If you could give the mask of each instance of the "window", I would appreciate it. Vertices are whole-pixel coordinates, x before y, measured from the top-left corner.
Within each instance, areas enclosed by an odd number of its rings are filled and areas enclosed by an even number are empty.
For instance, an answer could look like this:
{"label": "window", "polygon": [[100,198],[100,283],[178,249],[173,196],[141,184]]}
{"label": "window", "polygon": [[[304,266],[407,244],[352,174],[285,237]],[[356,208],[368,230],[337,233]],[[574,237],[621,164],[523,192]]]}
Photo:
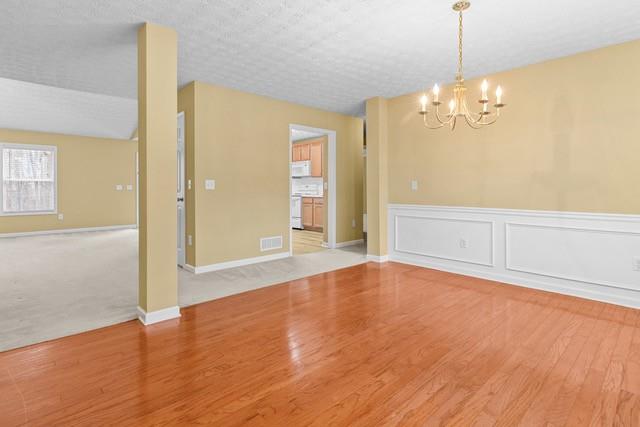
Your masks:
{"label": "window", "polygon": [[0,175],[2,179],[2,201],[0,215],[17,215],[55,213],[57,204],[56,177],[56,147],[48,146],[0,144]]}

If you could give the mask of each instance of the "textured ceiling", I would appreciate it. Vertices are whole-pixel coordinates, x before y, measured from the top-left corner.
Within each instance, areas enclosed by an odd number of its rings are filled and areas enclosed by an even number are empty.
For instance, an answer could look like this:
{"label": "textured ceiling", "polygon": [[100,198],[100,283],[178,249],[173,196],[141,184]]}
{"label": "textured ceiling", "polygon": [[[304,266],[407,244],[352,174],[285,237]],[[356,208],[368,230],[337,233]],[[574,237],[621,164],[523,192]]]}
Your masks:
{"label": "textured ceiling", "polygon": [[[364,100],[375,95],[393,96],[422,89],[434,82],[451,82],[455,68],[457,19],[451,8],[452,0],[180,0],[3,0],[0,4],[0,76],[71,89],[132,98],[136,98],[136,27],[145,20],[175,28],[179,34],[179,85],[199,80],[343,113],[362,115]],[[475,0],[465,19],[466,70],[469,77],[498,71],[616,43],[640,38],[640,0],[517,0]]]}
{"label": "textured ceiling", "polygon": [[0,128],[109,138],[130,139],[137,126],[137,101],[132,99],[65,89],[13,80],[0,78]]}

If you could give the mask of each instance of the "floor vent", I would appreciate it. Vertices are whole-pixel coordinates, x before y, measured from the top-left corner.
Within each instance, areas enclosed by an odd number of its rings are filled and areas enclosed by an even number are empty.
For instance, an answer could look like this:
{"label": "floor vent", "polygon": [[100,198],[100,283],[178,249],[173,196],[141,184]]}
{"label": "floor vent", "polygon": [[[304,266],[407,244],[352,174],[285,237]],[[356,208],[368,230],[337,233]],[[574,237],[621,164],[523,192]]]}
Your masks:
{"label": "floor vent", "polygon": [[266,237],[260,239],[260,251],[268,251],[277,249],[281,249],[283,246],[283,236],[276,236],[274,237]]}

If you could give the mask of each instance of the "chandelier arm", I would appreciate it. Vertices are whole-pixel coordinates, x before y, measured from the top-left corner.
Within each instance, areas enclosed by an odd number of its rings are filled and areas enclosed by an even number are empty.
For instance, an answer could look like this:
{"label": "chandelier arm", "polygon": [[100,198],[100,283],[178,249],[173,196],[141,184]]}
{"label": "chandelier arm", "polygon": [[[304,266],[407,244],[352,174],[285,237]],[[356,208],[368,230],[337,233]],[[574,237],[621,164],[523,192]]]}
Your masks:
{"label": "chandelier arm", "polygon": [[442,120],[442,119],[439,113],[439,109],[437,105],[436,107],[435,116],[438,121],[439,122],[443,125],[449,124],[451,122],[452,118],[451,116],[448,120]]}
{"label": "chandelier arm", "polygon": [[427,118],[427,114],[424,114],[423,117],[423,124],[426,128],[435,130],[441,128],[445,125],[441,123],[440,124],[432,125],[428,122]]}
{"label": "chandelier arm", "polygon": [[476,121],[474,121],[472,117],[465,115],[464,117],[467,124],[469,126],[474,129],[480,129],[482,126]]}

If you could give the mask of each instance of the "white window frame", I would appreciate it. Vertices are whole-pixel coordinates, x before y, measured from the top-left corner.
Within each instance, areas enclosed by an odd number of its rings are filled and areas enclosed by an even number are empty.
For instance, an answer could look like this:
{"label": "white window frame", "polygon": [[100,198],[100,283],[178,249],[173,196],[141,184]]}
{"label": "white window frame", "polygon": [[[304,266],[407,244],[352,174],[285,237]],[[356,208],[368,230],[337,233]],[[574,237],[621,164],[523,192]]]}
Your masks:
{"label": "white window frame", "polygon": [[[21,144],[0,142],[0,188],[0,213],[0,217],[17,216],[53,215],[57,215],[58,211],[58,167],[57,162],[58,158],[57,153],[57,146],[29,144]],[[9,212],[4,212],[4,193],[3,189],[4,183],[4,178],[3,169],[4,163],[2,150],[7,148],[12,149],[37,150],[49,151],[53,153],[53,166],[54,188],[54,206],[53,210],[41,211]]]}

